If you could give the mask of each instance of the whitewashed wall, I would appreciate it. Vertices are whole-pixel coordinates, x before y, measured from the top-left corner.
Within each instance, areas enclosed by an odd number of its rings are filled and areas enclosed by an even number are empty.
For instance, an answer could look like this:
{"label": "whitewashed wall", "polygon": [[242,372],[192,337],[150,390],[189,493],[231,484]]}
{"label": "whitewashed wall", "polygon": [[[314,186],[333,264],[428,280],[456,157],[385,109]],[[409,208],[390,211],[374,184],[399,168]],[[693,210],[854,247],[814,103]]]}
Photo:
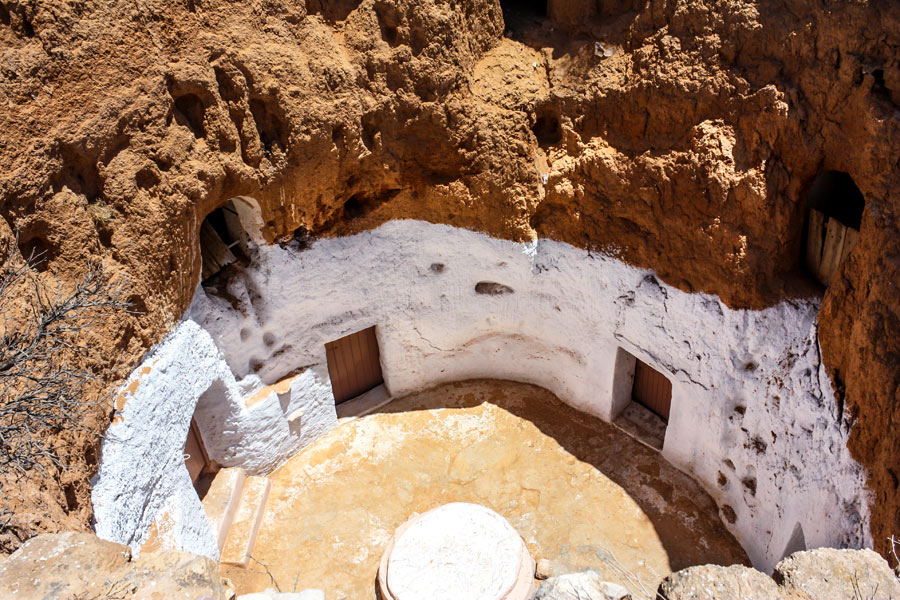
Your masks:
{"label": "whitewashed wall", "polygon": [[[217,380],[216,388],[203,398],[197,418],[212,459],[265,473],[336,423],[325,362],[325,342],[376,324],[386,385],[395,397],[446,381],[480,377],[505,378],[544,386],[573,406],[607,420],[613,418],[630,386],[621,348],[668,375],[673,384],[672,410],[663,453],[674,465],[696,477],[720,505],[732,507],[737,520],[729,526],[759,569],[772,569],[799,523],[808,547],[870,545],[863,474],[846,449],[847,430],[838,425],[836,404],[819,357],[815,324],[818,305],[811,301],[786,302],[762,311],[733,311],[711,295],[683,293],[657,281],[649,272],[557,242],[515,243],[452,227],[415,221],[393,221],[375,230],[346,238],[320,240],[301,252],[270,245],[254,249],[251,268],[229,283],[228,300],[199,291],[183,323],[145,362],[152,370],[132,375],[142,381],[108,434],[93,494],[98,534],[134,545],[171,498],[179,498],[183,522],[205,521],[179,456],[197,399]],[[300,371],[288,396],[245,407],[242,399],[263,385]],[[208,554],[208,547],[189,535],[174,536],[176,546]],[[496,295],[476,293],[478,282],[495,282],[513,291]],[[139,433],[150,425],[165,422],[171,428],[164,440]],[[123,475],[140,466],[154,475],[134,481]],[[300,428],[288,429],[286,415],[303,410]],[[152,365],[168,360],[165,371]]]}

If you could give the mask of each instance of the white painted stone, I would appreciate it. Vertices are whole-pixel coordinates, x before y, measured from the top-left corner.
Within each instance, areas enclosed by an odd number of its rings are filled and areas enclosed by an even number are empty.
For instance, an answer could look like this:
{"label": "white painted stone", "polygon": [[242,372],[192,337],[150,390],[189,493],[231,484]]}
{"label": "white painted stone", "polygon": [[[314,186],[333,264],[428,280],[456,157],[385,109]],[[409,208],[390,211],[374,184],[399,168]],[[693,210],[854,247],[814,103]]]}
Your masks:
{"label": "white painted stone", "polygon": [[596,571],[591,570],[583,572],[567,574],[549,579],[542,584],[533,600],[631,600],[631,596],[625,587],[611,582],[604,582]]}
{"label": "white painted stone", "polygon": [[[137,378],[138,384],[106,433],[99,468],[93,482],[94,527],[99,537],[132,546],[136,553],[147,537],[151,524],[157,522],[160,540],[165,546],[218,559],[218,544],[184,465],[183,449],[192,415],[196,420],[210,459],[226,467],[240,467],[252,474],[268,472],[337,423],[327,376],[324,383],[317,381],[317,370],[310,369],[291,387],[291,402],[283,408],[275,392],[248,408],[243,401],[262,385],[258,378],[252,378],[250,387],[237,383],[210,335],[191,320],[184,321],[155,349],[125,383],[124,390]],[[314,419],[300,434],[291,434],[288,416],[301,408]]]}
{"label": "white painted stone", "polygon": [[520,589],[517,595],[514,591],[521,578],[524,564],[527,577],[530,582],[534,568],[521,537],[502,516],[483,506],[467,503],[451,503],[431,510],[410,520],[405,526],[400,528],[386,551],[379,573],[382,589],[386,588],[391,600],[456,600],[460,598],[475,600],[524,600],[530,596],[530,588]]}
{"label": "white painted stone", "polygon": [[[711,295],[683,293],[616,259],[545,239],[523,245],[456,228],[413,221],[392,221],[372,231],[344,238],[318,240],[301,253],[275,246],[250,246],[252,263],[241,277],[230,280],[228,291],[238,302],[208,296],[201,287],[183,322],[142,364],[151,366],[133,395],[105,441],[93,497],[99,533],[108,539],[135,544],[169,497],[180,497],[185,520],[203,514],[188,508],[192,490],[179,455],[195,405],[201,432],[213,460],[256,473],[266,473],[337,423],[323,344],[376,324],[386,388],[396,396],[448,381],[481,377],[504,378],[543,386],[574,407],[610,421],[627,401],[629,362],[618,354],[620,348],[665,374],[673,382],[672,408],[663,453],[674,465],[697,478],[719,504],[731,506],[738,518],[729,527],[759,569],[771,570],[799,522],[809,547],[871,545],[863,471],[846,450],[847,426],[839,423],[838,409],[820,358],[816,334],[817,301],[787,301],[761,311],[731,310]],[[263,386],[299,372],[287,396],[272,395],[247,409],[242,400]],[[513,292],[495,295],[475,293],[480,281],[509,287]],[[179,542],[184,549],[203,551],[206,546],[190,535]],[[300,432],[290,430],[286,415],[302,410]],[[716,484],[720,471],[728,479],[724,487]]]}

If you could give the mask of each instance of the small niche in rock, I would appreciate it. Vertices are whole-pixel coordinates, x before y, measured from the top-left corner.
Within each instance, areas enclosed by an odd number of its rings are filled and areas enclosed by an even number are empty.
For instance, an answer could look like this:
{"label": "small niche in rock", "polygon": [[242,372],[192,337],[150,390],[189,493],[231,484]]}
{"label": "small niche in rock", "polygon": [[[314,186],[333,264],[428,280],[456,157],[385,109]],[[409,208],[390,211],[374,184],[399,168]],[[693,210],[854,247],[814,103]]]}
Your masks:
{"label": "small niche in rock", "polygon": [[35,37],[35,32],[33,26],[31,22],[28,18],[23,15],[22,17],[21,24],[23,33],[26,37],[31,38]]}
{"label": "small niche in rock", "polygon": [[338,124],[332,127],[331,137],[333,142],[338,149],[342,148],[344,144],[345,134],[345,129],[342,124]]}
{"label": "small niche in rock", "polygon": [[286,241],[279,241],[279,246],[283,249],[299,252],[306,250],[310,245],[312,241],[312,237],[307,229],[301,226],[294,231],[290,239]]}
{"label": "small niche in rock", "polygon": [[103,182],[97,166],[97,157],[93,154],[87,152],[82,148],[66,144],[59,144],[58,153],[61,163],[61,167],[52,180],[53,191],[60,191],[63,187],[67,187],[74,193],[83,195],[90,201],[94,201],[101,193],[103,186]]}
{"label": "small niche in rock", "polygon": [[69,484],[64,487],[64,491],[66,502],[67,511],[70,513],[78,509],[78,504],[76,492],[75,487],[71,484]]}
{"label": "small niche in rock", "polygon": [[507,23],[512,19],[519,17],[547,17],[548,13],[548,4],[547,0],[501,0],[500,3],[504,18]]}
{"label": "small niche in rock", "polygon": [[345,219],[352,220],[364,216],[367,211],[367,206],[371,203],[361,195],[354,195],[345,202],[343,206],[343,214]]}
{"label": "small niche in rock", "polygon": [[562,139],[562,131],[558,115],[553,109],[538,109],[536,120],[532,130],[537,140],[540,147],[545,149],[560,143]]}
{"label": "small niche in rock", "polygon": [[276,102],[271,99],[257,99],[250,99],[250,109],[253,116],[261,143],[267,152],[271,152],[275,146],[283,150],[287,145],[288,138],[286,126],[278,114],[278,108]]}
{"label": "small niche in rock", "polygon": [[48,270],[51,262],[58,254],[57,249],[47,241],[39,236],[29,238],[19,238],[19,247],[21,254],[31,265],[37,272],[44,272]]}
{"label": "small niche in rock", "polygon": [[399,37],[400,14],[395,5],[384,2],[377,2],[374,7],[377,16],[382,38],[390,47],[397,47],[400,43]]}
{"label": "small niche in rock", "polygon": [[381,205],[395,197],[402,190],[396,189],[389,189],[379,191],[374,194],[370,193],[362,193],[356,194],[346,200],[343,206],[343,218],[346,220],[352,220],[364,217],[376,209]]}
{"label": "small niche in rock", "polygon": [[193,134],[197,138],[205,138],[204,118],[205,114],[205,109],[199,97],[191,93],[187,93],[176,98],[174,104],[175,119],[178,124],[189,127]]}
{"label": "small niche in rock", "polygon": [[480,281],[475,286],[475,293],[483,295],[501,295],[514,293],[513,289],[505,285],[496,282],[486,281]]}
{"label": "small niche in rock", "polygon": [[528,0],[524,1],[506,0],[501,0],[500,4],[502,11],[505,36],[520,41],[529,45],[529,32],[540,31],[548,21],[548,0]]}
{"label": "small niche in rock", "polygon": [[364,115],[361,120],[361,139],[364,146],[370,151],[376,150],[376,146],[377,138],[380,137],[380,132],[375,115],[370,113],[371,114]]}
{"label": "small niche in rock", "polygon": [[361,0],[306,0],[306,6],[307,14],[312,15],[320,14],[326,20],[333,23],[346,20],[353,11],[361,5]]}
{"label": "small niche in rock", "polygon": [[137,186],[143,189],[148,189],[157,185],[161,181],[155,170],[149,167],[145,167],[136,173],[135,178],[135,182]]}

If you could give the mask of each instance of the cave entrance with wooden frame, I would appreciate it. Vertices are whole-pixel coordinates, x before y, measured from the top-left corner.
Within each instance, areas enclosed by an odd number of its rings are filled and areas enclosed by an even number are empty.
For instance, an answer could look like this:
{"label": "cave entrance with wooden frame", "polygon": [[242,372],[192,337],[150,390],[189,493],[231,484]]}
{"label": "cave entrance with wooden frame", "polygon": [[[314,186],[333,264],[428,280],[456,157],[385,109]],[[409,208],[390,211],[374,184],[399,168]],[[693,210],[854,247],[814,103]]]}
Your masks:
{"label": "cave entrance with wooden frame", "polygon": [[614,423],[633,437],[658,450],[662,450],[671,409],[672,385],[670,380],[663,374],[619,347],[616,358],[613,392],[613,409]]}
{"label": "cave entrance with wooden frame", "polygon": [[325,344],[328,369],[336,405],[347,402],[383,385],[384,381],[380,361],[380,355],[375,326],[348,335]]}
{"label": "cave entrance with wooden frame", "polygon": [[263,223],[259,205],[255,199],[243,196],[237,196],[230,199],[222,206],[214,210],[202,221],[199,232],[199,239],[201,259],[201,281],[205,283],[231,264],[240,262],[247,263],[250,255],[251,244],[260,245],[266,243],[260,231]]}
{"label": "cave entrance with wooden frame", "polygon": [[858,239],[865,202],[863,195],[849,174],[837,171],[825,171],[816,177],[810,189],[808,199],[808,225],[806,233],[806,245],[805,262],[809,273],[825,286],[829,284],[852,249]]}

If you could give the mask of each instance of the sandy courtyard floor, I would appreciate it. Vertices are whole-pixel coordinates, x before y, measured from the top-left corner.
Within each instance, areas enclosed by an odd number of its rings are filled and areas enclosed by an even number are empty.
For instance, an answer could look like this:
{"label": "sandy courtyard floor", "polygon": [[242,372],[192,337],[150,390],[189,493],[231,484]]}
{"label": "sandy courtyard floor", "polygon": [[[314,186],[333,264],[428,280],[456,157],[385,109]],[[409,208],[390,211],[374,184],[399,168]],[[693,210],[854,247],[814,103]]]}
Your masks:
{"label": "sandy courtyard floor", "polygon": [[344,422],[274,472],[267,509],[253,555],[260,564],[252,563],[248,570],[223,566],[223,574],[233,580],[241,594],[273,586],[262,565],[267,566],[283,591],[313,587],[325,590],[328,600],[374,599],[377,564],[392,533],[411,516],[452,501],[480,503],[504,515],[523,537],[534,559],[549,558],[555,575],[594,567],[608,580],[625,584],[638,598],[652,595],[660,579],[671,571],[697,564],[749,564],[745,553],[720,522],[716,506],[699,485],[663,460],[661,456],[604,422],[573,410],[543,388],[512,382],[479,380],[444,385],[394,401],[378,413]]}

